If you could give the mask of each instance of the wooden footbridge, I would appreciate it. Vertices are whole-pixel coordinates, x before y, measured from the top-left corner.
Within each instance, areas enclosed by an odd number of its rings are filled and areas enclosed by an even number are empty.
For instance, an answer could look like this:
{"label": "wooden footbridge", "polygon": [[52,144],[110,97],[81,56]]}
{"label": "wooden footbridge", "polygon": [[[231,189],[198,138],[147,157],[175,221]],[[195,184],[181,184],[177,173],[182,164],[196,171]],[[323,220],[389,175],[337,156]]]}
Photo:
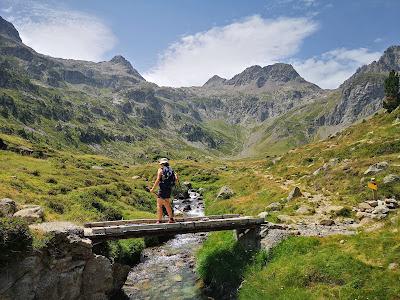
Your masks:
{"label": "wooden footbridge", "polygon": [[261,227],[265,222],[264,218],[258,218],[229,214],[231,215],[216,215],[200,217],[175,218],[176,223],[156,223],[156,220],[150,219],[124,220],[86,223],[84,232],[86,237],[97,243],[109,240],[135,238],[150,236],[160,236],[204,232],[228,230],[236,230],[236,234],[238,241],[245,245],[246,247],[259,248],[260,238],[260,231]]}

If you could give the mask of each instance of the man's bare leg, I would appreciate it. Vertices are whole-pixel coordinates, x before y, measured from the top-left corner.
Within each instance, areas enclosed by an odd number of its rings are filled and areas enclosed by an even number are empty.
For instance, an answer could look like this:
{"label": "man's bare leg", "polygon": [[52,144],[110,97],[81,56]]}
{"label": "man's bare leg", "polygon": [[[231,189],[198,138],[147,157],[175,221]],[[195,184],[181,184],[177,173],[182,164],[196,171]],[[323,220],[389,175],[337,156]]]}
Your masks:
{"label": "man's bare leg", "polygon": [[157,214],[158,222],[160,223],[162,220],[162,211],[163,199],[159,198],[157,198]]}
{"label": "man's bare leg", "polygon": [[167,211],[169,218],[169,223],[174,222],[174,218],[172,210],[170,203],[170,198],[166,199],[165,200],[164,205]]}

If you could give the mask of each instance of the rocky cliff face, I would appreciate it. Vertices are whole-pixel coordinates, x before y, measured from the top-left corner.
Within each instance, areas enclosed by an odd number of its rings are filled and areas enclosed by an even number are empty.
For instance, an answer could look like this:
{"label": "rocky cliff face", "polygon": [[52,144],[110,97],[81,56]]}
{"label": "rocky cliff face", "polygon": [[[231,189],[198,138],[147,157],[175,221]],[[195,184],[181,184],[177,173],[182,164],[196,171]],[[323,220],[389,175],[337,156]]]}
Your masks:
{"label": "rocky cliff face", "polygon": [[388,74],[391,70],[400,71],[400,46],[392,46],[386,50],[380,59],[362,67],[352,76],[342,84],[340,88],[341,92],[341,99],[340,101],[328,118],[328,124],[335,125],[341,124],[348,125],[356,121],[369,116],[382,108],[382,101],[384,97],[384,81]]}
{"label": "rocky cliff face", "polygon": [[20,261],[15,261],[1,270],[0,275],[0,298],[5,300],[24,299],[63,299],[67,300],[107,299],[120,290],[127,277],[130,267],[111,262],[108,258],[93,253],[91,241],[83,238],[83,229],[67,222],[56,222],[54,223],[44,223],[32,226],[33,230],[39,230],[46,234],[51,234],[52,238],[46,247],[38,253],[34,253]]}

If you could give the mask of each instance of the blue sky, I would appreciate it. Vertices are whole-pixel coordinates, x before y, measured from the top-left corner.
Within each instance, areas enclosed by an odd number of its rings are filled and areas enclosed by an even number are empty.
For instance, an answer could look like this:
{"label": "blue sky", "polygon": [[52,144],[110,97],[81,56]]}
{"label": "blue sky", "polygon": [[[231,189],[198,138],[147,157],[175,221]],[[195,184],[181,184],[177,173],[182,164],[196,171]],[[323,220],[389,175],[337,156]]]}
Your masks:
{"label": "blue sky", "polygon": [[400,23],[398,15],[400,8],[400,0],[255,0],[250,1],[204,0],[148,0],[92,1],[72,0],[68,1],[0,0],[0,14],[16,26],[24,42],[39,52],[60,57],[100,61],[109,59],[118,54],[124,55],[145,78],[161,85],[180,86],[200,85],[214,74],[229,78],[252,64],[266,65],[277,62],[292,63],[303,77],[326,88],[335,88],[347,78],[360,66],[377,59],[388,46],[399,43]]}

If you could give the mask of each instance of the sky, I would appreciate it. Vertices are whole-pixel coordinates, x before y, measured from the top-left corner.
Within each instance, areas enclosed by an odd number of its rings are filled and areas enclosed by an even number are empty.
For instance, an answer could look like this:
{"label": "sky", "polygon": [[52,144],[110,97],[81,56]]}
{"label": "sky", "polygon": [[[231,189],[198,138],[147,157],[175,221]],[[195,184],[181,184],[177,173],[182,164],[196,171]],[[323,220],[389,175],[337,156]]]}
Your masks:
{"label": "sky", "polygon": [[378,59],[387,47],[400,44],[400,19],[398,15],[400,8],[400,0],[254,0],[250,1],[234,0],[123,0],[116,1],[101,0],[0,0],[0,15],[15,25],[24,43],[41,53],[57,57],[97,61],[109,60],[116,55],[123,55],[149,81],[162,85],[175,87],[201,85],[214,75],[230,78],[252,65],[267,65],[279,62],[291,63],[303,78],[325,88],[336,88],[361,66]]}

